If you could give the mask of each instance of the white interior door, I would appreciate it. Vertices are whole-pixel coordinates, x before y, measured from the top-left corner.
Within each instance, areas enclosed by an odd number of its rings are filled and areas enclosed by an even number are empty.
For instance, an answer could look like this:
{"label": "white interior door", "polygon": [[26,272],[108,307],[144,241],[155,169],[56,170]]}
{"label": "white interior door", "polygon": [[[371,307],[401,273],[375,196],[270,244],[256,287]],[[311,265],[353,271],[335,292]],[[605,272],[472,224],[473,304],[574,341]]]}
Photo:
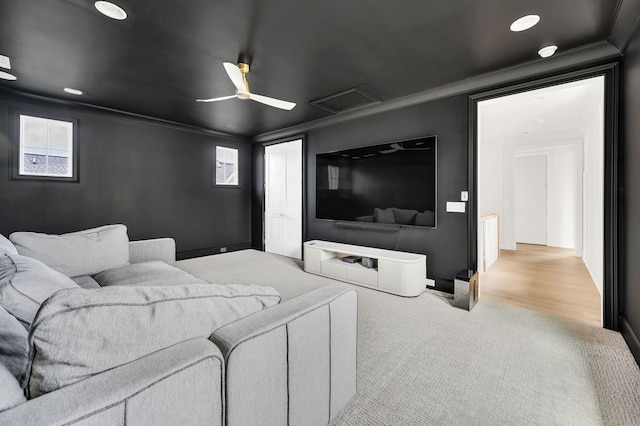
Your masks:
{"label": "white interior door", "polygon": [[302,253],[302,139],[289,142],[266,146],[265,151],[265,251],[290,257],[301,259]]}
{"label": "white interior door", "polygon": [[547,155],[542,155],[516,157],[515,183],[516,223],[516,241],[522,243],[547,245]]}

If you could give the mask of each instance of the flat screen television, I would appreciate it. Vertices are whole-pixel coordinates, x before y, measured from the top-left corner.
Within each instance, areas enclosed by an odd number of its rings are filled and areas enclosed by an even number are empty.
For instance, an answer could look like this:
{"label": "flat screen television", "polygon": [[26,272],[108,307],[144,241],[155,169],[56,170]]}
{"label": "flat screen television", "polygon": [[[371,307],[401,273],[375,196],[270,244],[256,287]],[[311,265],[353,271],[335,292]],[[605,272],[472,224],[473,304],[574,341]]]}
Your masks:
{"label": "flat screen television", "polygon": [[414,139],[391,142],[383,144],[332,152],[316,154],[316,219],[322,219],[369,224],[390,224],[408,226],[436,227],[437,183],[437,158],[436,135]]}

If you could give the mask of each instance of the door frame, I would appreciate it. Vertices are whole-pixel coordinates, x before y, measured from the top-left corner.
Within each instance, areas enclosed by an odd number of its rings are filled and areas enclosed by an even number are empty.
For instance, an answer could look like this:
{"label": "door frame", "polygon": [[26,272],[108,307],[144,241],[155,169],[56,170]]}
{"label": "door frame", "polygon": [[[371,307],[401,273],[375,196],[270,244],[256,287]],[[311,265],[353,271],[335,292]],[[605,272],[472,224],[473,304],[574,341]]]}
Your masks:
{"label": "door frame", "polygon": [[[266,239],[266,147],[283,143],[290,142],[297,140],[301,140],[302,181],[301,208],[301,244],[306,240],[307,218],[307,194],[308,190],[307,185],[307,160],[306,156],[307,150],[307,142],[305,133],[262,143],[262,178],[261,182],[262,188],[261,210],[262,221],[261,244],[261,251],[266,251],[266,245],[265,243]],[[301,246],[301,256],[304,260],[304,251]]]}
{"label": "door frame", "polygon": [[468,178],[469,198],[467,262],[470,268],[477,270],[478,258],[478,151],[478,137],[477,132],[478,116],[478,102],[494,98],[593,77],[604,76],[604,183],[603,290],[602,310],[604,328],[620,331],[621,284],[623,267],[623,251],[622,240],[619,236],[623,226],[622,213],[622,197],[618,195],[619,189],[619,129],[619,63],[615,62],[533,80],[502,87],[470,95],[468,105]]}

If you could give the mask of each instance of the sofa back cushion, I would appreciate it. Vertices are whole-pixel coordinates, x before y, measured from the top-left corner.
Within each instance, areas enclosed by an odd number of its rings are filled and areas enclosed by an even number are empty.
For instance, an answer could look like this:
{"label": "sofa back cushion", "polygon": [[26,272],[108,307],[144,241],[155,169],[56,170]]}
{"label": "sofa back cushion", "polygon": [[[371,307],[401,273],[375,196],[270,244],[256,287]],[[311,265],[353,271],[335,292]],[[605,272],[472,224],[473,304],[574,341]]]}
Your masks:
{"label": "sofa back cushion", "polygon": [[379,223],[394,224],[395,220],[392,208],[382,209],[378,208],[374,208],[374,222]]}
{"label": "sofa back cushion", "polygon": [[70,278],[50,268],[38,260],[29,257],[7,253],[0,257],[0,277],[4,277],[0,281],[0,305],[28,329],[42,303],[55,292],[62,289],[79,289],[78,285],[73,282]]}
{"label": "sofa back cushion", "polygon": [[415,210],[402,209],[396,208],[392,208],[393,213],[396,224],[415,225],[416,216],[418,212]]}
{"label": "sofa back cushion", "polygon": [[125,265],[129,263],[129,242],[126,225],[117,224],[104,226],[72,233],[53,235],[30,232],[15,232],[10,235],[10,239],[14,244],[20,254],[38,259],[47,265],[69,277],[74,277],[84,275],[92,275],[108,269]]}
{"label": "sofa back cushion", "polygon": [[42,306],[31,328],[29,336],[30,352],[27,395],[30,399],[139,358],[150,353],[192,338],[207,338],[219,327],[278,303],[281,299],[278,292],[268,287],[232,285],[194,284],[181,286],[116,286],[97,289],[83,289],[60,291],[49,298]]}
{"label": "sofa back cushion", "polygon": [[0,256],[6,253],[17,254],[18,254],[16,247],[12,244],[10,240],[8,240],[5,236],[0,234]]}
{"label": "sofa back cushion", "polygon": [[434,220],[435,214],[433,211],[425,210],[426,211],[417,213],[415,220],[415,224],[421,226],[432,226],[436,225]]}
{"label": "sofa back cushion", "polygon": [[16,380],[22,380],[26,370],[28,355],[27,330],[19,323],[17,319],[7,312],[4,308],[0,306],[0,365],[2,365],[14,376]]}

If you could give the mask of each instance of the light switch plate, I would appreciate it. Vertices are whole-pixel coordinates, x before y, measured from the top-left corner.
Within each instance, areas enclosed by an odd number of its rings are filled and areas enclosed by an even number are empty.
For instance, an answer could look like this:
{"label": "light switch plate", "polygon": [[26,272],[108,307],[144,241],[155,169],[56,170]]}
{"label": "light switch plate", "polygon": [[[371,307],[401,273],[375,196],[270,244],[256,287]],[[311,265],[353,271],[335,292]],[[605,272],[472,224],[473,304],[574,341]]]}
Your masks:
{"label": "light switch plate", "polygon": [[447,202],[446,207],[446,211],[449,212],[455,212],[464,213],[466,204],[463,202]]}
{"label": "light switch plate", "polygon": [[461,191],[461,201],[468,201],[468,191]]}

